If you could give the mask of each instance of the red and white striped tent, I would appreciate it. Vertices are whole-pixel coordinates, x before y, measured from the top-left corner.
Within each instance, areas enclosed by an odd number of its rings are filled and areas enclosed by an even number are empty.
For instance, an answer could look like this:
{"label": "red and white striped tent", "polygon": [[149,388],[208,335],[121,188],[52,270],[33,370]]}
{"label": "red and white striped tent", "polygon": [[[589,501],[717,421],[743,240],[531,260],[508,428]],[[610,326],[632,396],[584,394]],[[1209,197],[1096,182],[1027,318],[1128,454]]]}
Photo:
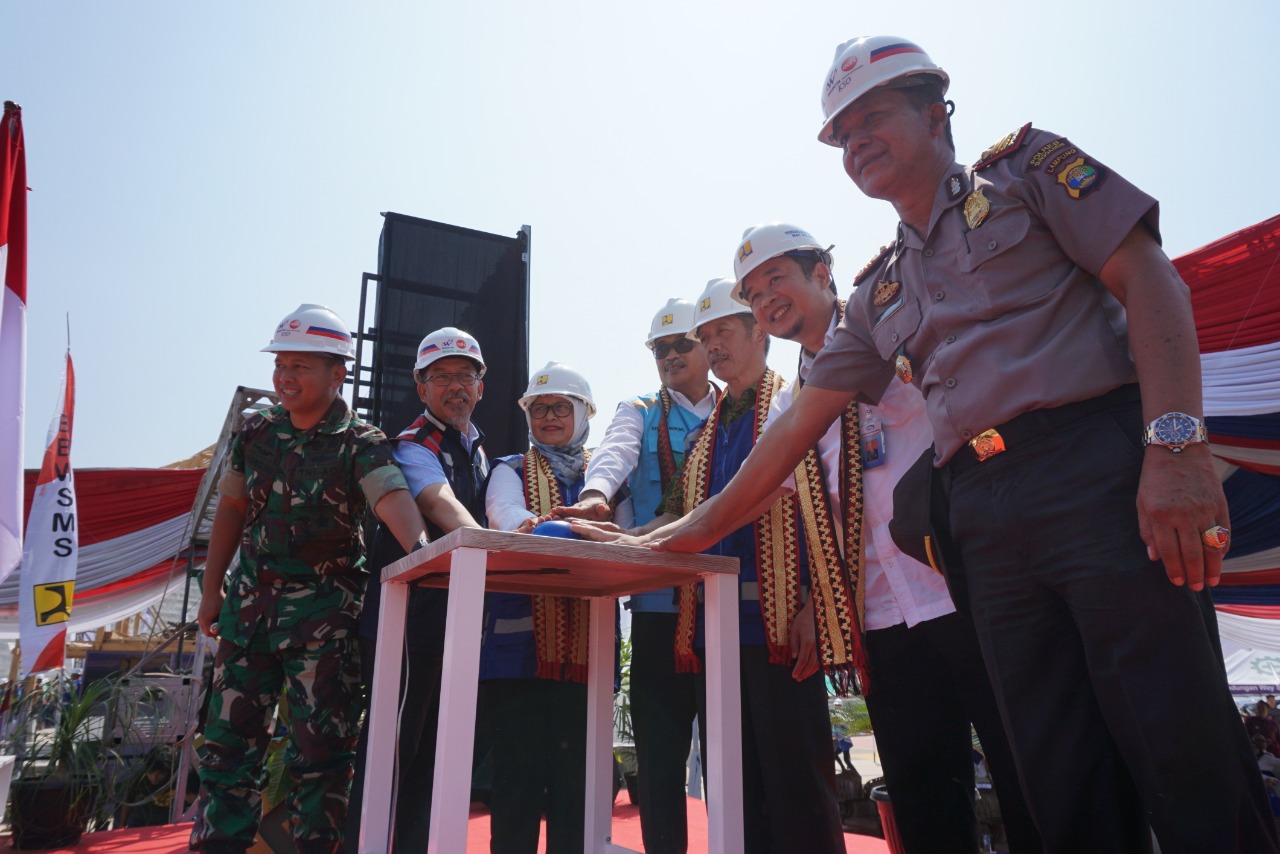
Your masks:
{"label": "red and white striped tent", "polygon": [[[82,469],[76,471],[79,536],[79,559],[69,633],[97,628],[137,614],[158,601],[169,586],[180,596],[187,559],[179,556],[187,545],[189,519],[204,469]],[[18,638],[18,572],[0,585],[0,639],[13,640]],[[29,513],[37,472],[28,470],[25,482],[25,505]]]}

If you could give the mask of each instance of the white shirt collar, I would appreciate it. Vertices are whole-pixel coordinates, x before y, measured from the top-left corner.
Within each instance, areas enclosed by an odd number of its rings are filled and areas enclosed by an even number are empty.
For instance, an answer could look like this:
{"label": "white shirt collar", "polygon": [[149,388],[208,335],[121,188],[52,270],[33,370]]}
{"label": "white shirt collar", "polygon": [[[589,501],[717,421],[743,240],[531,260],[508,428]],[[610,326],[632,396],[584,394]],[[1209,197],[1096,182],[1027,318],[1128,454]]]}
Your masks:
{"label": "white shirt collar", "polygon": [[667,389],[673,400],[677,405],[703,418],[707,417],[713,408],[717,392],[715,385],[708,381],[707,392],[697,404],[693,403],[683,394],[669,387]]}
{"label": "white shirt collar", "polygon": [[[800,358],[799,375],[801,380],[806,380],[809,371],[817,355],[802,348]],[[832,314],[824,339],[824,347],[830,344],[834,337],[839,321],[839,315],[838,306],[833,305]]]}

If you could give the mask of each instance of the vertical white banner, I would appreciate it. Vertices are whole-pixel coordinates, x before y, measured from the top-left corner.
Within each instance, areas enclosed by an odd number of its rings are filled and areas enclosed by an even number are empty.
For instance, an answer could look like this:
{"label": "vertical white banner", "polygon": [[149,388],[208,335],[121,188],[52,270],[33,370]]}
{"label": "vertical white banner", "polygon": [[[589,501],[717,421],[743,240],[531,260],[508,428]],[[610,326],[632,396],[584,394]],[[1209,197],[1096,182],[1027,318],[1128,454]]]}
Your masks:
{"label": "vertical white banner", "polygon": [[50,426],[42,466],[33,497],[27,524],[20,575],[19,617],[22,675],[62,667],[64,659],[67,623],[71,614],[78,555],[78,531],[71,454],[75,386],[72,359],[68,350],[58,407]]}
{"label": "vertical white banner", "polygon": [[19,565],[22,552],[23,482],[23,411],[25,370],[26,298],[26,237],[27,233],[25,152],[20,107],[6,100],[0,127],[0,583]]}

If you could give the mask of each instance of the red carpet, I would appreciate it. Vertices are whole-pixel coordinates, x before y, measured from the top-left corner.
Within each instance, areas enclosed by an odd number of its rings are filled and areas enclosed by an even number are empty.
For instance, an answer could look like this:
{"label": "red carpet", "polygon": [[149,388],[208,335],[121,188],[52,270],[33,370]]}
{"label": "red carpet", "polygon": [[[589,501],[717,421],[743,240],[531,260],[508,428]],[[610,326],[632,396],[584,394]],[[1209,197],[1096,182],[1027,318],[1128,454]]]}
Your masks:
{"label": "red carpet", "polygon": [[[87,834],[78,845],[70,848],[50,849],[55,854],[178,854],[186,852],[190,824]],[[631,805],[623,793],[615,806],[613,816],[613,843],[637,851],[642,850],[638,809]],[[476,810],[470,815],[467,854],[489,854],[489,817],[487,812]],[[688,811],[691,854],[706,852],[707,826],[705,809],[701,801],[691,800]],[[850,854],[887,854],[889,849],[885,841],[874,837],[846,834],[846,851]],[[6,836],[0,838],[4,851],[12,851]]]}

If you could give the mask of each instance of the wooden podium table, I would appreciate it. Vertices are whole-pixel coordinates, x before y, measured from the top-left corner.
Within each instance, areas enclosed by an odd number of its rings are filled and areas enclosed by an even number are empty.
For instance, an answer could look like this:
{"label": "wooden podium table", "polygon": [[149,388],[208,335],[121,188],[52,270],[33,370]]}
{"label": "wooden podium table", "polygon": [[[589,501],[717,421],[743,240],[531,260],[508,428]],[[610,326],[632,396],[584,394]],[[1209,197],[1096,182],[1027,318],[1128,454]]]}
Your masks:
{"label": "wooden podium table", "polygon": [[[590,599],[590,651],[588,689],[584,848],[588,852],[620,852],[628,850],[611,844],[614,638],[613,600],[622,595],[703,580],[705,584],[708,741],[707,771],[709,846],[710,854],[735,854],[742,851],[741,742],[737,577],[738,561],[732,558],[662,552],[635,547],[466,528],[453,532],[382,570],[381,618],[369,716],[369,741],[359,851],[388,852],[391,840],[398,695],[410,584],[449,589],[430,837],[426,849],[433,854],[460,854],[465,851],[476,710],[484,590],[510,593],[575,596]],[[416,850],[423,840],[407,840],[400,850]]]}

